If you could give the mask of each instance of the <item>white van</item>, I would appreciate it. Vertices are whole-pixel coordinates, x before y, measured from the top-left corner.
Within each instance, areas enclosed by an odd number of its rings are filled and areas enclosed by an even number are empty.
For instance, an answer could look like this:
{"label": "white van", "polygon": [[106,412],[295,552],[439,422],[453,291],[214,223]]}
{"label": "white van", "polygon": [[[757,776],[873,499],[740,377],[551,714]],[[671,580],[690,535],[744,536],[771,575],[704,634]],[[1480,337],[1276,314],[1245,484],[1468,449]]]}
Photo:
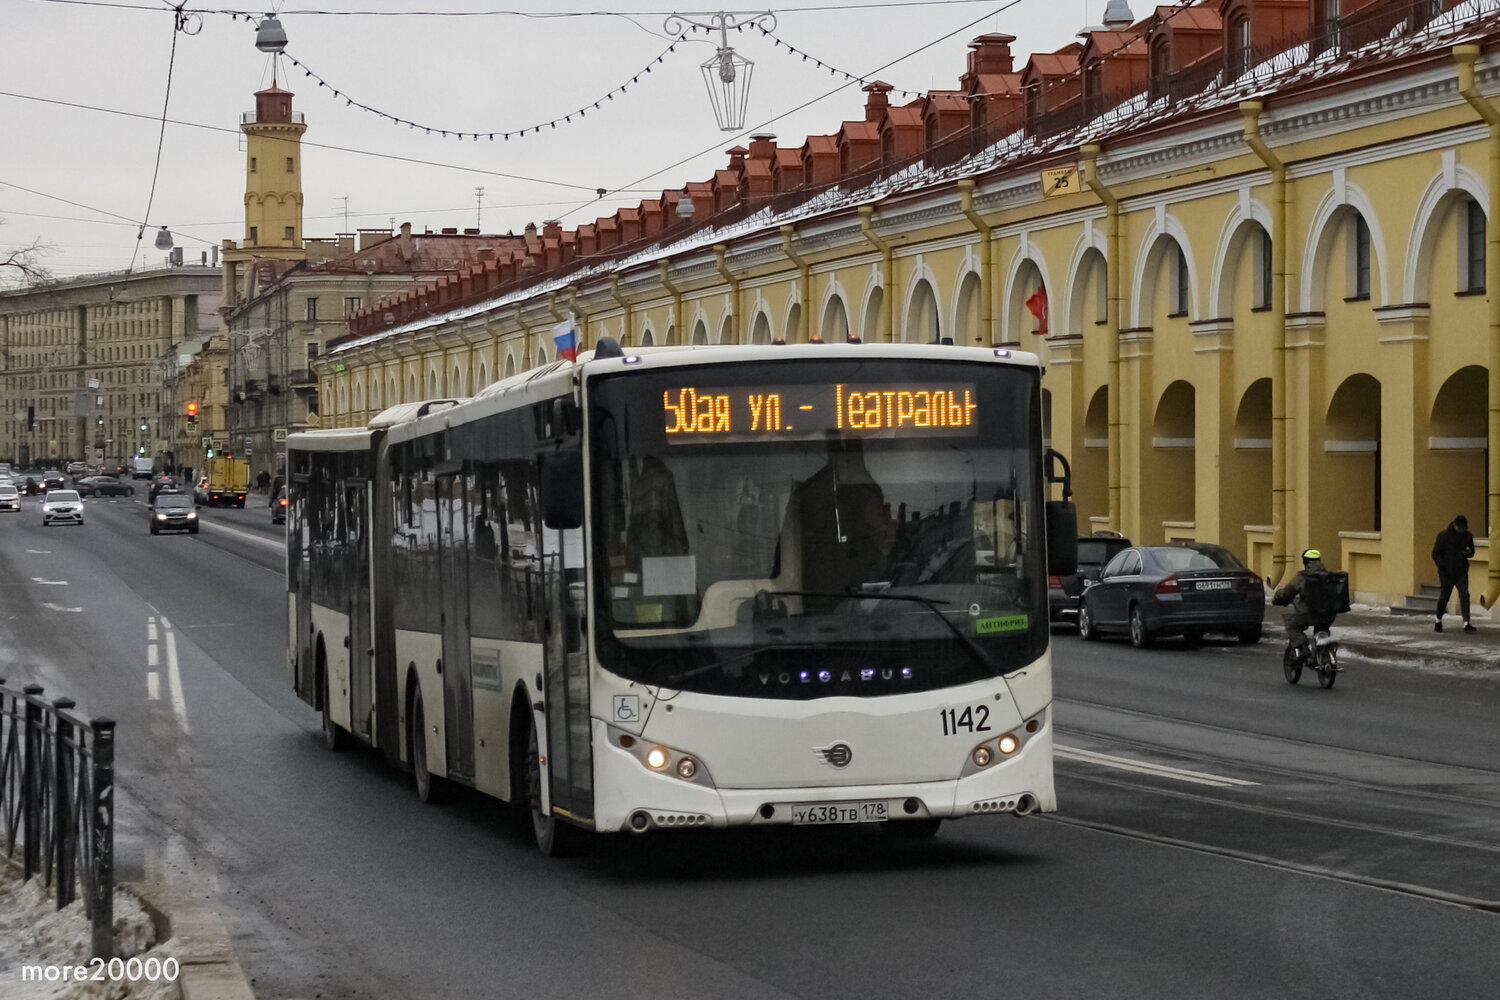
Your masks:
{"label": "white van", "polygon": [[153,460],[149,457],[137,455],[132,458],[132,477],[138,479],[150,479],[153,471]]}

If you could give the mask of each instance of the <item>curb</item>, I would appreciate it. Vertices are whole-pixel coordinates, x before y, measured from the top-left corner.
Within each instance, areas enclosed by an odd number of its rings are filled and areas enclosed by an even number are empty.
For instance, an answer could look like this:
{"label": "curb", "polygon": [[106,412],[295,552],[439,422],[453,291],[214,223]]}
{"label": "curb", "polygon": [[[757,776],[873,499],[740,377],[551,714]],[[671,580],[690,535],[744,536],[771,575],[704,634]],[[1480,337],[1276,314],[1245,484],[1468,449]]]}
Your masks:
{"label": "curb", "polygon": [[177,955],[180,965],[179,992],[183,1000],[254,1000],[254,995],[230,945],[227,929],[217,913],[190,901],[161,883],[127,883],[120,886],[138,899],[152,921],[160,941],[175,939],[178,948]]}

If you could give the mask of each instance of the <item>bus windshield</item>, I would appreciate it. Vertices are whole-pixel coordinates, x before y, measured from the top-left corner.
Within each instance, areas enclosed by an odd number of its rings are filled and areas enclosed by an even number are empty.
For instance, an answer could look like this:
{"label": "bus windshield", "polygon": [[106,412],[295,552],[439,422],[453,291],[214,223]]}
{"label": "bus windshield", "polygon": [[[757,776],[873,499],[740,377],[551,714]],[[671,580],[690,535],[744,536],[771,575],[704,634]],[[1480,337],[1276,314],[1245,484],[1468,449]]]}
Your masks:
{"label": "bus windshield", "polygon": [[630,679],[679,690],[778,698],[895,694],[955,685],[1011,672],[1036,659],[1047,643],[1037,370],[991,363],[844,358],[815,363],[694,366],[597,378],[590,387],[595,647],[602,666]]}

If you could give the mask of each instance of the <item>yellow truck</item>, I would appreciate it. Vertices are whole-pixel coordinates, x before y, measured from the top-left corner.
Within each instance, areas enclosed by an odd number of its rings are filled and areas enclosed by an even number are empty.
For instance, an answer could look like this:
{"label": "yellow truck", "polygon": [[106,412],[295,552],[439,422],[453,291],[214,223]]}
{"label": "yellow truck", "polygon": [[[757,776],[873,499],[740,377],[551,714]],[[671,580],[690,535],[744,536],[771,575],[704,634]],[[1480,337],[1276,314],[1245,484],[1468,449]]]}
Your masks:
{"label": "yellow truck", "polygon": [[217,456],[208,460],[207,474],[200,478],[195,488],[195,499],[198,504],[209,506],[233,506],[244,508],[249,485],[249,468],[247,460],[224,456]]}

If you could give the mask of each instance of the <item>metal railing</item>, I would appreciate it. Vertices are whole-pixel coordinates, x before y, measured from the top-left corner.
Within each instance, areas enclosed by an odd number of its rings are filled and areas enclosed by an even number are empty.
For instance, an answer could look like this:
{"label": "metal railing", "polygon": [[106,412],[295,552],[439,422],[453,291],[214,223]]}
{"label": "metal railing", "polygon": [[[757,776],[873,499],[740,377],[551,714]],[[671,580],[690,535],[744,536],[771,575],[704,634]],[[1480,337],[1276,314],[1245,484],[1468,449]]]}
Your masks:
{"label": "metal railing", "polygon": [[82,895],[84,911],[91,921],[93,956],[107,960],[113,957],[114,815],[113,803],[115,721],[105,718],[85,720],[71,713],[76,704],[70,699],[44,700],[41,685],[28,685],[18,692],[0,681],[0,819],[6,858],[13,858],[19,845],[26,880],[41,874],[45,886],[54,889],[59,911]]}

